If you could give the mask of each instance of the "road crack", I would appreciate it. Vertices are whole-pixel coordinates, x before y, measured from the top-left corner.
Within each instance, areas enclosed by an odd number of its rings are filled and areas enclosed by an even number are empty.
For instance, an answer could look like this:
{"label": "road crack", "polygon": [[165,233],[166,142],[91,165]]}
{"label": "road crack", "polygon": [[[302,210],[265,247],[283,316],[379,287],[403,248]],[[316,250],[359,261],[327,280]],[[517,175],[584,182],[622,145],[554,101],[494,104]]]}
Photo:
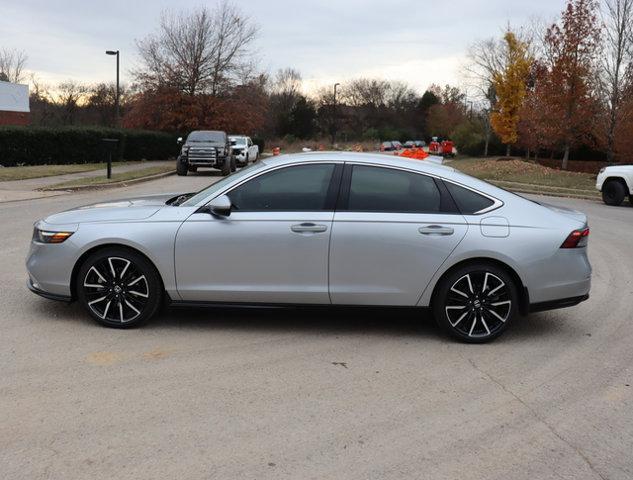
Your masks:
{"label": "road crack", "polygon": [[494,383],[506,393],[511,396],[531,413],[531,415],[535,418],[550,431],[553,435],[570,448],[584,461],[591,471],[593,473],[602,480],[608,480],[599,472],[598,472],[588,457],[579,448],[559,434],[554,427],[533,408],[514,392],[492,375],[478,366],[472,358],[466,358],[472,367],[474,369],[484,376],[490,381]]}

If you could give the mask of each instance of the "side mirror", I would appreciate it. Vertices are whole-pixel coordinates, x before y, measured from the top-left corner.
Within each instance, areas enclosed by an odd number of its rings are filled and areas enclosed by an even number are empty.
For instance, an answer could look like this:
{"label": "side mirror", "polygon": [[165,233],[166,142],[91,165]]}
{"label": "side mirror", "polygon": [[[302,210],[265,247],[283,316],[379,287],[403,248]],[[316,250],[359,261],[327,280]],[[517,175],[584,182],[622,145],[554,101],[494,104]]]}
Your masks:
{"label": "side mirror", "polygon": [[208,203],[207,206],[209,213],[220,216],[224,216],[228,217],[231,213],[231,201],[227,195],[222,195],[215,198]]}
{"label": "side mirror", "polygon": [[183,143],[183,139],[182,137],[178,137],[177,141],[177,145],[178,143],[179,145]]}

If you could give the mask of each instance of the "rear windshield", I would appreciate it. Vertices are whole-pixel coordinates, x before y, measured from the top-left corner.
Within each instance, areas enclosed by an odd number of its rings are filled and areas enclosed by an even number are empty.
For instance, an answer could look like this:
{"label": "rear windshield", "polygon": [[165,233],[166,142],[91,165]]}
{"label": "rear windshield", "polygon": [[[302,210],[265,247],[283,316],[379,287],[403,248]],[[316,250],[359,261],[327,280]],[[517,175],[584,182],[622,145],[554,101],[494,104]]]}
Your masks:
{"label": "rear windshield", "polygon": [[187,142],[224,142],[226,137],[224,132],[218,131],[195,131],[190,133],[187,139]]}

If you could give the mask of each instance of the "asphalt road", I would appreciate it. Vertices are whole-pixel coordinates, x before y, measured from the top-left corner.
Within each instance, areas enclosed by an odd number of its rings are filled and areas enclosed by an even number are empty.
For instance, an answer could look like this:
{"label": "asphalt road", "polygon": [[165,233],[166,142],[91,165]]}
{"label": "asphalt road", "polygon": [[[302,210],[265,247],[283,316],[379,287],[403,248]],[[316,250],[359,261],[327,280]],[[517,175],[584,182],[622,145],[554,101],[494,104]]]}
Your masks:
{"label": "asphalt road", "polygon": [[595,273],[591,299],[578,307],[523,317],[506,335],[490,345],[463,345],[442,337],[431,320],[413,311],[277,310],[251,309],[167,310],[145,328],[124,331],[100,328],[76,305],[61,304],[36,297],[26,290],[24,261],[34,220],[56,211],[99,200],[143,193],[192,190],[209,182],[209,177],[168,178],[123,189],[85,193],[0,205],[0,222],[4,233],[0,250],[0,478],[13,479],[345,479],[555,479],[633,479],[633,207],[615,208],[580,200],[549,199],[553,203],[573,206],[588,212],[592,229],[589,252]]}

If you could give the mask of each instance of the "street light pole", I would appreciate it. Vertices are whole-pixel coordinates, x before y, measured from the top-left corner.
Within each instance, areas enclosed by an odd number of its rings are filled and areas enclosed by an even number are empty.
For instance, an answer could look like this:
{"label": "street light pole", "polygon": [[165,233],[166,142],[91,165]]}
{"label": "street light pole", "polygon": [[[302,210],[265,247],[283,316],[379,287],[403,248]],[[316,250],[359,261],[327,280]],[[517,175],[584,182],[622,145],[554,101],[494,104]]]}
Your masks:
{"label": "street light pole", "polygon": [[115,105],[116,111],[115,124],[118,128],[119,125],[120,111],[120,83],[119,79],[120,75],[120,54],[119,50],[114,51],[110,50],[104,52],[108,55],[116,55],[116,96]]}
{"label": "street light pole", "polygon": [[340,83],[335,83],[334,88],[333,105],[334,109],[333,114],[333,125],[332,143],[333,145],[336,141],[337,125],[337,105],[336,101],[337,87],[340,86]]}

